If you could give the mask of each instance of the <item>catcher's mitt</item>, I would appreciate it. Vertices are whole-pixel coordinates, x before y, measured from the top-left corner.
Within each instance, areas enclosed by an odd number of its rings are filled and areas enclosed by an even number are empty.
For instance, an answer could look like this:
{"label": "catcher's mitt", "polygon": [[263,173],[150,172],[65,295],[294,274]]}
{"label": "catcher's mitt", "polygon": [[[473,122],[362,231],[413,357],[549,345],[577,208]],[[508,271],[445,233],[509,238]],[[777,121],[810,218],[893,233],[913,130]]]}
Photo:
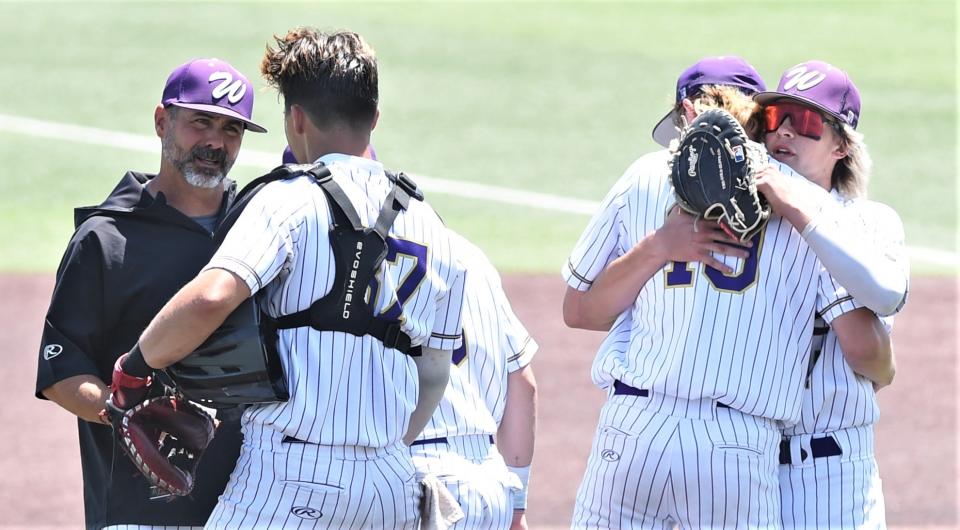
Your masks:
{"label": "catcher's mitt", "polygon": [[679,206],[690,213],[711,220],[716,220],[731,237],[746,241],[760,230],[771,212],[766,200],[757,191],[754,181],[754,173],[761,169],[765,154],[761,146],[749,140],[742,126],[729,112],[719,109],[711,109],[701,113],[682,133],[678,144],[674,144],[671,163],[671,180]]}
{"label": "catcher's mitt", "polygon": [[196,469],[202,454],[213,438],[216,425],[210,415],[192,403],[174,396],[167,395],[148,399],[126,410],[116,407],[111,401],[107,401],[108,416],[124,451],[135,465],[155,488],[163,493],[176,496],[186,496],[193,490]]}

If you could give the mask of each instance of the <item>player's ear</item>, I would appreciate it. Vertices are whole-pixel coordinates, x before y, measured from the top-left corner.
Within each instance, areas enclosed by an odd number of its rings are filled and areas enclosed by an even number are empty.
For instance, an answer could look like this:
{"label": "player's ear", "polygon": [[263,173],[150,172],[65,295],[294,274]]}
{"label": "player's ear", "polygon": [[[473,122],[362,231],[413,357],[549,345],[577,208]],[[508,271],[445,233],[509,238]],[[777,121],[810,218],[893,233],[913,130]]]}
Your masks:
{"label": "player's ear", "polygon": [[377,109],[372,122],[370,130],[372,131],[376,128],[379,118],[380,114],[379,109]]}
{"label": "player's ear", "polygon": [[850,153],[847,145],[839,135],[832,131],[828,138],[834,143],[830,153],[831,157],[837,160],[843,159]]}
{"label": "player's ear", "polygon": [[290,116],[293,132],[299,135],[303,135],[306,128],[308,118],[303,108],[295,104],[290,106]]}
{"label": "player's ear", "polygon": [[285,114],[284,125],[284,132],[291,150],[298,161],[309,161],[309,157],[305,149],[306,142],[305,137],[308,132],[309,118],[303,108],[298,105],[291,105]]}
{"label": "player's ear", "polygon": [[158,137],[163,138],[165,134],[165,129],[169,124],[169,119],[166,110],[162,104],[156,106],[154,117],[155,125],[155,130]]}

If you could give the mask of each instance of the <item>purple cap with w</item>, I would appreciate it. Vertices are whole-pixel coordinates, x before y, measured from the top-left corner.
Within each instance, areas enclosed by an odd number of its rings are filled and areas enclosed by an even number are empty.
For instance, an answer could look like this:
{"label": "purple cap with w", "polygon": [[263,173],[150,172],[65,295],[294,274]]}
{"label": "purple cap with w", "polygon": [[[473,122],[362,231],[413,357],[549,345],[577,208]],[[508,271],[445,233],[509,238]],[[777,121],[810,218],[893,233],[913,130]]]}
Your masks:
{"label": "purple cap with w", "polygon": [[171,105],[228,116],[242,121],[247,129],[255,132],[266,133],[266,129],[252,121],[252,113],[254,101],[254,90],[249,80],[227,62],[213,58],[203,58],[192,60],[176,68],[168,78],[163,92],[161,104],[165,106]]}
{"label": "purple cap with w", "polygon": [[[756,69],[740,56],[725,56],[705,57],[683,71],[677,81],[676,92],[676,103],[696,95],[703,86],[711,85],[730,86],[738,88],[748,96],[766,90],[765,84]],[[678,132],[674,124],[677,114],[674,109],[660,120],[653,131],[653,139],[663,146],[667,146],[671,140],[678,137]]]}
{"label": "purple cap with w", "polygon": [[792,67],[785,71],[779,83],[777,90],[758,94],[754,99],[762,105],[779,100],[791,100],[817,109],[856,129],[861,111],[861,101],[859,91],[846,72],[825,62],[810,60]]}

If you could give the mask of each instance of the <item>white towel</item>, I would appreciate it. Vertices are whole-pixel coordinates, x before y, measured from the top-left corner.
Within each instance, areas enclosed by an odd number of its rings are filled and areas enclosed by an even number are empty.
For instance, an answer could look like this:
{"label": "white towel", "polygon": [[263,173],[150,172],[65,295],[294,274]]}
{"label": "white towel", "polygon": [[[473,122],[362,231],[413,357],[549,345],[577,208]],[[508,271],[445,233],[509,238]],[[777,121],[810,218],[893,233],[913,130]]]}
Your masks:
{"label": "white towel", "polygon": [[422,495],[420,505],[421,522],[420,526],[421,530],[446,530],[458,521],[464,518],[464,513],[453,495],[437,477],[431,474],[427,474],[421,480]]}

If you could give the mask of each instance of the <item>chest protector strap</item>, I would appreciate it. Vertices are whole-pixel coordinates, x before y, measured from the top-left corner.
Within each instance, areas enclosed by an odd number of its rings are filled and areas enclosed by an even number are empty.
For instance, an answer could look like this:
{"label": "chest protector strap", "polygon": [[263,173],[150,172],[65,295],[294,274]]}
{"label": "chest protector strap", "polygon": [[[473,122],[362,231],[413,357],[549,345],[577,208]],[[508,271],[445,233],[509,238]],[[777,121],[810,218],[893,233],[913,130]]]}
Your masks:
{"label": "chest protector strap", "polygon": [[377,318],[372,311],[376,300],[368,300],[368,289],[387,254],[387,235],[399,212],[407,209],[410,199],[423,200],[415,184],[405,174],[386,174],[395,185],[387,196],[373,228],[364,227],[357,212],[342,189],[334,180],[327,169],[325,176],[314,175],[328,200],[333,219],[329,237],[335,264],[335,275],[331,291],[313,303],[308,309],[274,319],[276,329],[288,329],[308,326],[320,331],[340,331],[359,336],[370,335],[379,340],[386,346],[412,356],[420,356],[420,346],[413,347],[409,336],[402,330],[399,322]]}

